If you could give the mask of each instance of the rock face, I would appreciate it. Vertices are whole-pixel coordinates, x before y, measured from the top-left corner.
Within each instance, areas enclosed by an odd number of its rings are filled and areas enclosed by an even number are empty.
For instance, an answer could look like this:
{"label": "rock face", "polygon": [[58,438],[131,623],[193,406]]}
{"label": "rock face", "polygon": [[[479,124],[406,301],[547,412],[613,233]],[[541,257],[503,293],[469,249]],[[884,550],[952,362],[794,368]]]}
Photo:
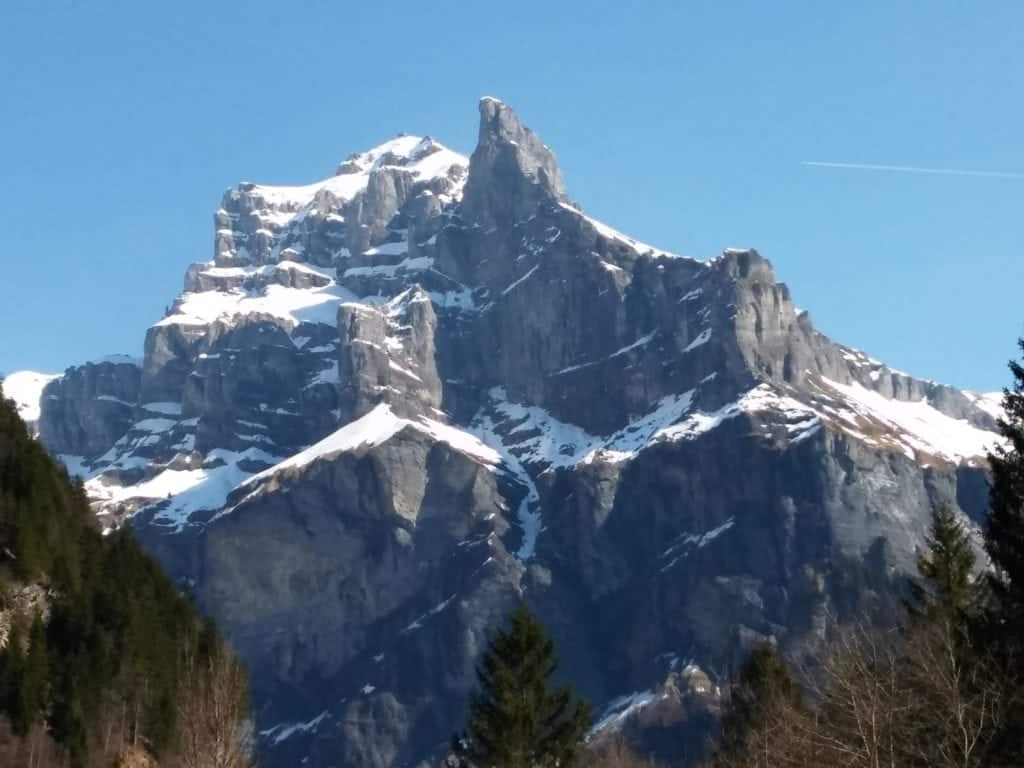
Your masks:
{"label": "rock face", "polygon": [[755,643],[770,638],[792,654],[812,653],[834,622],[867,615],[884,621],[937,503],[950,502],[976,523],[985,511],[985,451],[994,443],[998,399],[915,379],[819,334],[757,251],[730,249],[706,262],[646,246],[586,215],[569,200],[553,154],[503,103],[482,100],[478,148],[468,160],[429,138],[402,136],[343,162],[336,176],[300,188],[241,184],[226,193],[216,216],[214,259],[188,268],[184,294],[147,335],[142,367],[106,364],[71,369],[43,393],[41,438],[81,473],[106,526],[130,519],[138,534],[219,622],[250,664],[265,766],[414,766],[439,754],[464,716],[476,659],[494,628],[519,598],[534,605],[558,639],[565,674],[603,711],[598,729],[623,729],[663,752],[685,731],[690,757],[714,719],[717,679]]}
{"label": "rock face", "polygon": [[134,411],[139,399],[140,373],[138,361],[125,356],[109,358],[69,369],[64,375],[47,384],[42,393],[41,417],[39,427],[42,438],[50,450],[58,454],[96,458],[106,453],[134,422]]}
{"label": "rock face", "polygon": [[464,201],[464,208],[467,219],[487,229],[498,227],[511,227],[533,215],[540,204],[560,201],[564,196],[564,184],[553,154],[532,131],[522,125],[512,110],[498,100],[487,97],[480,101],[480,125],[478,145],[472,156]]}

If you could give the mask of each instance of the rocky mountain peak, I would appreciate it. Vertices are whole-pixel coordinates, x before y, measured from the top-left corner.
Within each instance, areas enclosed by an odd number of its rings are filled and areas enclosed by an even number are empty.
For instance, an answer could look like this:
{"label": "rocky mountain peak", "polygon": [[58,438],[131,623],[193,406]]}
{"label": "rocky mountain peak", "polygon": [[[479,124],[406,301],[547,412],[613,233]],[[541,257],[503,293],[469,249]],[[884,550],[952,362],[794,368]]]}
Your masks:
{"label": "rocky mountain peak", "polygon": [[[40,438],[82,476],[105,528],[125,520],[219,622],[253,671],[264,766],[410,766],[437,755],[463,716],[477,656],[509,606],[524,597],[536,608],[564,648],[565,674],[616,721],[626,711],[673,717],[708,698],[714,679],[691,671],[727,668],[744,650],[771,637],[784,648],[811,644],[835,621],[884,603],[887,577],[910,570],[934,505],[950,502],[976,522],[985,514],[985,452],[997,438],[998,399],[915,379],[820,334],[758,251],[731,248],[707,262],[653,248],[592,218],[566,200],[555,156],[503,103],[489,97],[480,102],[480,142],[470,160],[427,138],[404,135],[348,159],[335,177],[295,187],[243,184],[227,193],[217,214],[214,258],[188,269],[185,291],[147,335],[143,367],[115,362],[71,368],[41,394]],[[672,713],[660,709],[666,677],[679,671]]]}
{"label": "rocky mountain peak", "polygon": [[463,207],[469,220],[486,228],[507,226],[527,218],[541,202],[564,200],[564,183],[553,152],[530,129],[523,125],[514,111],[504,103],[492,97],[484,97],[479,104],[480,121],[478,144],[470,160],[470,167]]}

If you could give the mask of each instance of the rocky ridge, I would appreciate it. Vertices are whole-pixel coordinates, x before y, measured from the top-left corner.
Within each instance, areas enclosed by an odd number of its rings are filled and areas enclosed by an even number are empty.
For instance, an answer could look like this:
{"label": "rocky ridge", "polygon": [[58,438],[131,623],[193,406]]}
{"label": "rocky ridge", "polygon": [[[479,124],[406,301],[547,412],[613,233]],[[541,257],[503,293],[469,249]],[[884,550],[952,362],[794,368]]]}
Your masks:
{"label": "rocky ridge", "polygon": [[402,136],[343,162],[334,177],[301,188],[242,184],[226,193],[216,216],[214,259],[187,268],[184,294],[146,336],[143,362],[108,361],[72,368],[42,390],[39,429],[46,446],[83,477],[105,526],[130,520],[144,541],[217,619],[251,665],[265,761],[271,765],[413,765],[438,753],[463,714],[477,656],[496,621],[522,596],[533,604],[557,635],[569,675],[604,712],[600,723],[621,723],[660,701],[677,701],[672,717],[699,721],[715,675],[759,639],[772,638],[795,654],[812,649],[834,621],[884,612],[894,581],[910,568],[933,506],[950,501],[975,523],[985,514],[985,451],[994,443],[998,399],[913,378],[820,334],[756,250],[730,248],[708,262],[682,257],[639,242],[589,217],[569,199],[553,153],[500,100],[481,100],[479,143],[469,160],[429,138]]}

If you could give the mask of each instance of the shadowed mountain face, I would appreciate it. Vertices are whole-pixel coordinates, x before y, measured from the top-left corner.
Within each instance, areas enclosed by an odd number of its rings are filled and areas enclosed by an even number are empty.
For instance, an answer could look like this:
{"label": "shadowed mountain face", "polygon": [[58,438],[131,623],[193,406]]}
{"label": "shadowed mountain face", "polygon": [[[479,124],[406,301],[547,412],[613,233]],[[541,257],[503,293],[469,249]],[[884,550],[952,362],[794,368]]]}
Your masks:
{"label": "shadowed mountain face", "polygon": [[865,614],[883,620],[936,504],[949,501],[975,522],[985,514],[985,450],[994,442],[999,400],[912,378],[819,334],[757,251],[730,249],[708,262],[681,257],[647,246],[588,217],[568,197],[554,155],[503,103],[481,100],[479,145],[468,160],[431,139],[403,136],[345,161],[332,178],[303,187],[240,186],[227,192],[217,213],[214,260],[188,267],[184,292],[164,319],[148,330],[142,363],[117,358],[71,369],[42,390],[39,429],[48,448],[85,477],[100,520],[113,527],[126,519],[175,576],[186,581],[249,662],[266,766],[411,766],[442,751],[464,714],[476,659],[494,626],[522,596],[536,608],[559,640],[563,674],[594,702],[604,730],[640,723],[655,745],[683,749],[671,728],[698,739],[718,701],[713,679],[757,641],[772,637],[793,654],[811,653],[831,624]]}

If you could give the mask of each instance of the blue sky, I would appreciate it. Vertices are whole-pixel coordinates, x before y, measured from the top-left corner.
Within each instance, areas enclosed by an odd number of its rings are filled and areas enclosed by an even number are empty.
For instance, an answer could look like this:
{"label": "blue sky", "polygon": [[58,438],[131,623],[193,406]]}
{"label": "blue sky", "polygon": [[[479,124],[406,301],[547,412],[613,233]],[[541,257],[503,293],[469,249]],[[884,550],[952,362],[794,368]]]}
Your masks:
{"label": "blue sky", "polygon": [[1006,384],[1005,364],[1024,328],[1024,178],[946,176],[805,166],[803,160],[1024,173],[1024,107],[1019,39],[1024,7],[1020,2],[781,3],[595,2],[229,2],[117,3],[98,0],[4,0],[0,6],[0,170],[0,232],[0,370],[56,370],[105,353],[141,353],[145,330],[175,298],[188,263],[212,258],[212,215],[224,189],[242,180],[300,184],[330,175],[341,158],[403,132],[429,134],[468,154],[475,144],[477,98],[488,93],[509,102],[558,154],[570,193],[589,213],[647,242],[688,255],[710,258],[729,245],[758,247],[823,332],[915,374],[980,390]]}

